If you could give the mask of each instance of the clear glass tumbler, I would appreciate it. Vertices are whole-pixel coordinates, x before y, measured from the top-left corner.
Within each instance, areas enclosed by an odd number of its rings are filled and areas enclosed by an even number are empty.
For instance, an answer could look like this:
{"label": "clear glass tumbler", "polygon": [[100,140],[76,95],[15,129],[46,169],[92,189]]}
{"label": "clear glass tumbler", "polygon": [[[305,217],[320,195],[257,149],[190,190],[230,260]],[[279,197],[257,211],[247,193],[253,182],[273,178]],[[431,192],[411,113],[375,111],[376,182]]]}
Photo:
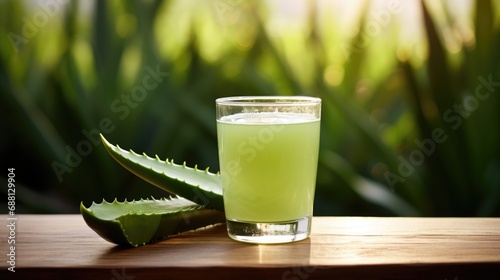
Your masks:
{"label": "clear glass tumbler", "polygon": [[307,238],[310,234],[312,218],[317,169],[320,131],[321,99],[303,96],[250,96],[220,98],[216,100],[218,148],[228,235],[238,241],[263,244],[292,242]]}

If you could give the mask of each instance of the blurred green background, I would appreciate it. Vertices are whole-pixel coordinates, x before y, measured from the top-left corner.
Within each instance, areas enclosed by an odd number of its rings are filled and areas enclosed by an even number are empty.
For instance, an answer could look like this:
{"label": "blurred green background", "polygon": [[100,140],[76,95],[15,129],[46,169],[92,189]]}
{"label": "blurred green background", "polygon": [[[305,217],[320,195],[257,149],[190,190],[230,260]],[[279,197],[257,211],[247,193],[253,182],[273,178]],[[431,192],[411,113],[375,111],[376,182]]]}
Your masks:
{"label": "blurred green background", "polygon": [[308,95],[323,98],[321,144],[314,215],[425,216],[500,216],[500,1],[423,1],[395,0],[373,1],[257,1],[241,0],[175,1],[139,0],[135,1],[3,0],[0,4],[0,109],[2,113],[0,149],[3,171],[0,175],[3,179],[1,213],[7,213],[7,168],[15,168],[17,213],[77,213],[80,200],[88,206],[93,201],[165,196],[164,192],[134,176],[113,161],[97,139],[101,131],[111,143],[139,152],[218,171],[214,100],[219,97],[237,95]]}

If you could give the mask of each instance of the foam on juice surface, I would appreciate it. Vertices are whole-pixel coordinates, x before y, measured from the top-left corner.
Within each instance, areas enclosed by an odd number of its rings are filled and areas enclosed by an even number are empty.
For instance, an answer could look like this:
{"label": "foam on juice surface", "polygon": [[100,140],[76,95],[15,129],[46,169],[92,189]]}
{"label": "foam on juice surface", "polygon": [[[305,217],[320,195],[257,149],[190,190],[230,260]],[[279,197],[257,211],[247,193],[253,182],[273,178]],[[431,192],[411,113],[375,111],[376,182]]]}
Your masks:
{"label": "foam on juice surface", "polygon": [[318,118],[312,114],[292,113],[268,112],[263,112],[259,113],[240,113],[228,116],[225,116],[220,119],[219,122],[227,123],[240,124],[249,124],[253,125],[258,124],[290,124],[310,122],[319,120]]}

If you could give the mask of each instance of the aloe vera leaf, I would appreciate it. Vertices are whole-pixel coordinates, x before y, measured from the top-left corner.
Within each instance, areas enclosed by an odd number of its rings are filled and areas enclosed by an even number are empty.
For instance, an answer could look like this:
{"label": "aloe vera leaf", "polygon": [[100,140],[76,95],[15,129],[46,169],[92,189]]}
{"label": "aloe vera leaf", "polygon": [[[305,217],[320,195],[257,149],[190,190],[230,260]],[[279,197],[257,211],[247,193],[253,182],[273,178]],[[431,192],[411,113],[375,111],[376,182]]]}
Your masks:
{"label": "aloe vera leaf", "polygon": [[140,155],[131,150],[126,151],[117,146],[110,144],[101,133],[102,141],[106,149],[113,158],[124,167],[139,177],[152,184],[171,193],[192,201],[208,208],[224,211],[224,205],[223,201],[221,179],[218,173],[217,174],[209,172],[208,168],[204,170],[199,170],[196,166],[193,168],[187,167],[185,164],[181,165],[176,164],[171,160],[161,161],[158,156],[151,158],[145,154]]}
{"label": "aloe vera leaf", "polygon": [[81,202],[80,207],[81,213],[87,225],[103,238],[109,242],[124,246],[138,246],[166,239],[180,233],[223,222],[225,221],[224,213],[220,211],[206,208],[183,198],[172,198],[170,199],[159,199],[119,202],[116,200],[111,203],[104,201],[101,203],[93,203],[88,209]]}

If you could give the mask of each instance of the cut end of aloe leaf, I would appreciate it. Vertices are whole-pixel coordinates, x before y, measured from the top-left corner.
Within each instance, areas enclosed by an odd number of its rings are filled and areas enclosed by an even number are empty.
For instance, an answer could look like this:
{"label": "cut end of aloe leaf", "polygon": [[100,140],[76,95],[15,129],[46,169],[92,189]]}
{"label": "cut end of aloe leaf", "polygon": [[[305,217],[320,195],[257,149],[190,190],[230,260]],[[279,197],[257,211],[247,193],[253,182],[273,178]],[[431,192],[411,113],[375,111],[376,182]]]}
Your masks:
{"label": "cut end of aloe leaf", "polygon": [[130,201],[118,202],[116,199],[112,202],[93,203],[90,207],[86,208],[82,202],[80,205],[80,211],[87,225],[103,238],[109,242],[124,246],[131,246],[135,247],[163,240],[183,232],[193,230],[220,223],[225,221],[224,213],[217,210],[209,209],[185,199],[177,197],[168,199],[143,199],[136,201]]}

